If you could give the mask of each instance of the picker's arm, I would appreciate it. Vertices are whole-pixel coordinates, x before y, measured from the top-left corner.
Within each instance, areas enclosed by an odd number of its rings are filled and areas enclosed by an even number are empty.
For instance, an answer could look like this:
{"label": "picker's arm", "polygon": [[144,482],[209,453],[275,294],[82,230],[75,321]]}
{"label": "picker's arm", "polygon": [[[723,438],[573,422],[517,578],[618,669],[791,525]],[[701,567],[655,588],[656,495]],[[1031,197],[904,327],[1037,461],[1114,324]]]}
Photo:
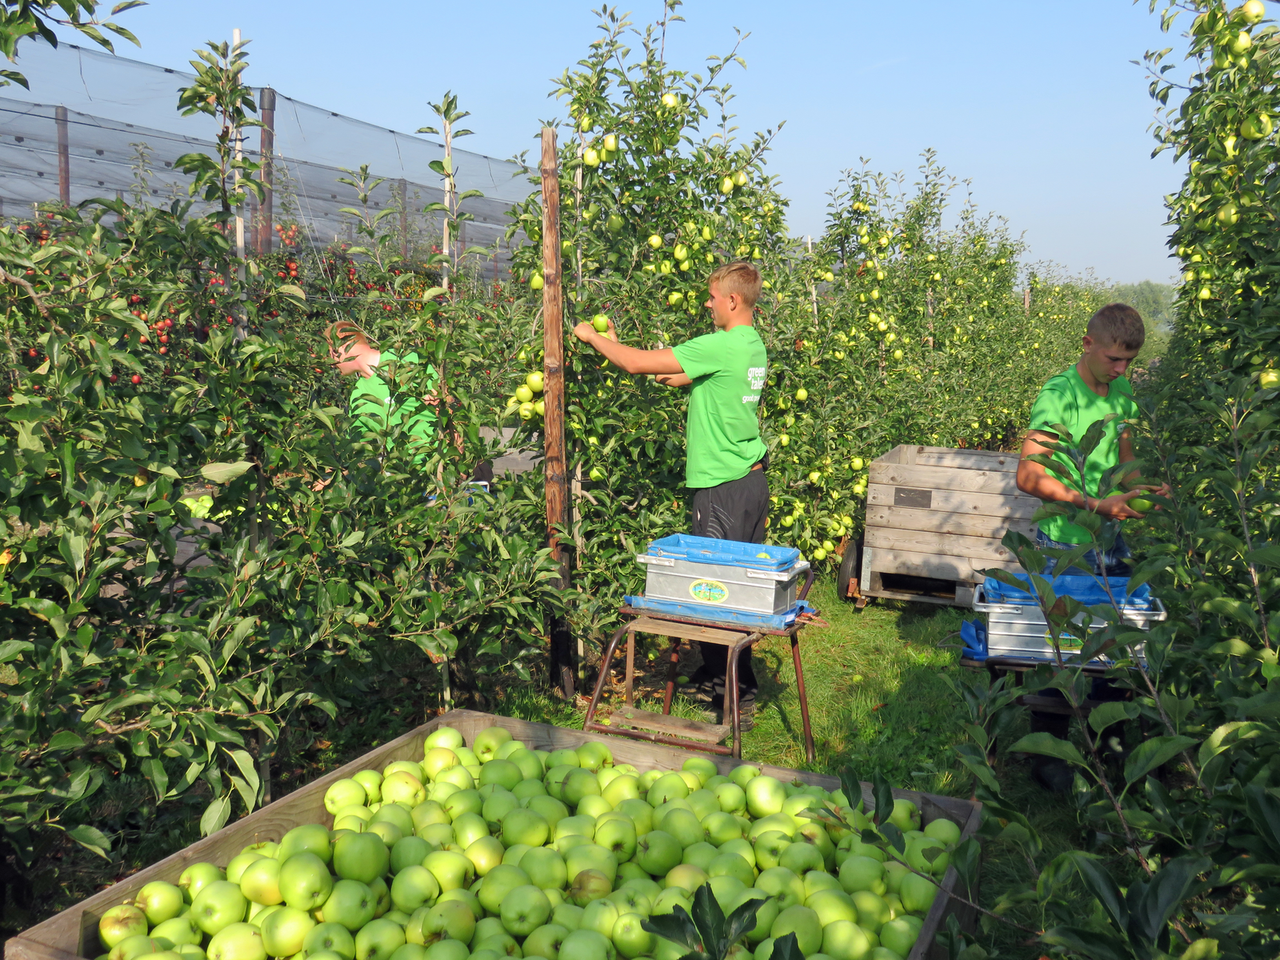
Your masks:
{"label": "picker's arm", "polygon": [[684,376],[683,369],[670,348],[658,350],[643,350],[618,343],[612,321],[609,325],[608,335],[603,335],[596,331],[591,323],[583,321],[575,326],[574,333],[579,339],[591,346],[612,363],[628,373],[635,374],[665,375],[669,377]]}
{"label": "picker's arm", "polygon": [[[1104,498],[1089,497],[1077,490],[1068,486],[1049,472],[1044,465],[1028,459],[1032,455],[1054,453],[1053,444],[1058,439],[1055,434],[1033,430],[1027,433],[1022,446],[1015,482],[1019,490],[1047,502],[1054,501],[1070,503],[1112,519],[1140,518],[1144,515],[1128,507],[1128,500],[1143,493],[1139,488]],[[1120,463],[1133,460],[1132,447],[1127,443],[1127,437],[1121,440]]]}

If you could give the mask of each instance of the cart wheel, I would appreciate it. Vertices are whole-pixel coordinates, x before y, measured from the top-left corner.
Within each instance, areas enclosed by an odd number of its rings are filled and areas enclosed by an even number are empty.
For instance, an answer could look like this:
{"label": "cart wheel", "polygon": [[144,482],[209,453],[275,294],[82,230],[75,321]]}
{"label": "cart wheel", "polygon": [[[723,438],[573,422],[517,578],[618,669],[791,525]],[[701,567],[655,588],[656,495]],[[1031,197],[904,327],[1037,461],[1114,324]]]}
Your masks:
{"label": "cart wheel", "polygon": [[837,582],[838,596],[842,599],[847,599],[850,595],[850,587],[857,582],[861,566],[862,556],[862,540],[858,539],[847,546],[838,572]]}

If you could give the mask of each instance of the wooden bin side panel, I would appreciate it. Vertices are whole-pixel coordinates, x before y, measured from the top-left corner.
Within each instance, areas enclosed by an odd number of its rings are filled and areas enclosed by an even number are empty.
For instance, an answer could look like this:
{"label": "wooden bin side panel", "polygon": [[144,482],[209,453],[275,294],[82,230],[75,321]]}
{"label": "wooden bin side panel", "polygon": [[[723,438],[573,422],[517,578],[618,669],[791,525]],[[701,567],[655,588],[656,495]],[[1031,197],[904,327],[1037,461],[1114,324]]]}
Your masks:
{"label": "wooden bin side panel", "polygon": [[924,488],[907,485],[872,483],[867,488],[867,506],[883,507],[891,510],[912,509],[1004,519],[1030,520],[1041,503],[1037,498],[998,492],[999,487],[987,492],[979,492]]}
{"label": "wooden bin side panel", "polygon": [[951,531],[943,532],[902,529],[890,526],[867,526],[864,538],[864,546],[878,549],[933,554],[941,557],[960,558],[987,563],[1005,563],[1017,561],[1015,555],[1000,543],[1003,532],[998,536],[966,536]]}
{"label": "wooden bin side panel", "polygon": [[936,535],[984,538],[999,542],[1008,530],[1016,530],[1029,536],[1035,527],[1029,517],[987,516],[974,513],[954,512],[873,505],[869,502],[866,513],[867,540],[878,543],[876,539],[884,530],[932,533]]}
{"label": "wooden bin side panel", "polygon": [[936,551],[930,552],[911,551],[871,546],[864,546],[863,573],[868,583],[874,574],[898,574],[975,584],[981,582],[985,576],[982,571],[993,568],[1018,572],[1022,567],[1015,561],[978,560],[966,557],[945,555]]}
{"label": "wooden bin side panel", "polygon": [[[366,768],[380,769],[396,759],[420,759],[426,736],[442,724],[456,728],[470,744],[479,731],[491,725],[501,726],[536,749],[573,748],[591,740],[607,744],[616,760],[654,769],[678,770],[692,754],[687,751],[461,709],[439,717],[171,856],[5,942],[6,960],[81,960],[96,953],[96,922],[107,909],[132,897],[145,884],[155,879],[175,882],[189,864],[206,860],[223,865],[246,845],[264,839],[278,840],[290,827],[309,822],[332,823],[323,805],[324,793],[333,782]],[[975,834],[981,819],[981,803],[896,789],[893,796],[916,802],[925,823],[942,816],[960,825],[963,840]],[[907,960],[946,960],[933,944],[934,936],[951,912],[964,921],[963,907],[946,895],[939,896],[927,917],[920,937]],[[786,782],[798,780],[833,790],[841,786],[836,777],[759,764],[763,772]],[[740,763],[726,757],[707,757],[724,773]],[[957,874],[949,868],[941,884],[944,893],[954,889]],[[863,800],[868,810],[874,807],[870,784],[862,783]]]}
{"label": "wooden bin side panel", "polygon": [[875,484],[931,490],[945,490],[978,493],[998,493],[1010,496],[1017,495],[1015,475],[1006,470],[980,469],[965,469],[949,467],[892,464],[875,461],[869,466],[868,485]]}
{"label": "wooden bin side panel", "polygon": [[959,449],[939,447],[916,447],[914,457],[910,462],[923,466],[933,466],[964,469],[995,470],[1016,473],[1020,454],[994,451]]}

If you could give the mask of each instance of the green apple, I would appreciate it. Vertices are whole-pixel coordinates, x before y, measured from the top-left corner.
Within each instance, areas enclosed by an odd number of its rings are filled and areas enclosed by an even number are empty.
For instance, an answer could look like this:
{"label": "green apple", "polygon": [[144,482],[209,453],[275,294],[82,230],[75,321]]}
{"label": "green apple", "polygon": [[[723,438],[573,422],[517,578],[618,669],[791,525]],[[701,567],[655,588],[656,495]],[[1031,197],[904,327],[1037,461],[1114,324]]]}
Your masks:
{"label": "green apple", "polygon": [[730,814],[743,814],[746,810],[746,793],[742,786],[732,782],[726,782],[716,786],[713,791],[721,810]]}
{"label": "green apple", "polygon": [[367,885],[377,877],[386,875],[390,866],[391,853],[384,841],[375,833],[347,833],[334,840],[332,859],[333,871],[339,878],[357,880]]}
{"label": "green apple", "polygon": [[545,960],[558,960],[560,946],[571,930],[561,924],[552,922],[544,924],[533,931],[526,937],[522,946],[522,951],[526,957],[541,957]]}
{"label": "green apple", "polygon": [[366,803],[381,803],[381,790],[382,774],[375,770],[361,770],[353,774],[351,778],[361,784],[366,793]]}
{"label": "green apple", "polygon": [[938,887],[925,877],[912,873],[903,877],[899,891],[899,896],[905,909],[910,913],[922,915],[927,912],[937,895]]}
{"label": "green apple", "polygon": [[731,853],[736,854],[751,864],[753,868],[758,867],[754,848],[750,841],[742,838],[727,841],[719,846],[720,854]]}
{"label": "green apple", "polygon": [[238,885],[244,870],[253,861],[264,858],[262,854],[256,851],[246,850],[231,858],[228,862],[225,872],[227,880]]}
{"label": "green apple", "polygon": [[672,772],[661,775],[648,790],[646,798],[651,806],[657,807],[674,797],[686,798],[690,792],[688,783],[678,773]]}
{"label": "green apple", "polygon": [[329,831],[322,824],[312,823],[297,826],[287,831],[281,840],[276,859],[284,862],[299,852],[309,852],[315,855],[326,865],[331,861],[332,851]]}
{"label": "green apple", "polygon": [[770,830],[758,836],[753,846],[756,866],[762,870],[779,867],[781,860],[781,856],[792,843],[789,837],[780,831]]}
{"label": "green apple", "polygon": [[[428,949],[422,945],[407,942],[395,950],[391,956],[390,960],[428,960]],[[433,958],[433,960],[467,960],[469,953],[465,944],[457,944],[456,948],[447,957]],[[457,948],[461,949],[460,956]]]}
{"label": "green apple", "polygon": [[777,901],[780,909],[804,903],[804,883],[794,872],[782,867],[775,867],[762,870],[756,880],[755,887]]}
{"label": "green apple", "polygon": [[777,939],[789,933],[795,933],[801,953],[806,956],[818,952],[822,945],[822,929],[815,911],[805,906],[796,904],[781,910],[770,929],[770,937]]}
{"label": "green apple", "polygon": [[658,829],[673,836],[682,847],[687,847],[705,841],[706,833],[701,821],[692,811],[677,808],[669,811],[657,821]]}
{"label": "green apple", "polygon": [[125,938],[118,943],[105,955],[108,960],[133,960],[144,955],[154,954],[164,949],[164,944],[143,934],[137,934]]}
{"label": "green apple", "polygon": [[[439,772],[434,783],[438,785],[443,784],[452,784],[462,790],[473,790],[476,785],[475,777],[479,771],[479,764],[469,765],[460,764],[456,766],[445,768]],[[475,769],[475,775],[471,772]]]}
{"label": "green apple", "polygon": [[559,960],[616,960],[617,952],[611,940],[597,931],[586,929],[571,930],[560,945]]}
{"label": "green apple", "polygon": [[839,878],[842,889],[849,894],[861,890],[869,891],[882,896],[887,890],[887,883],[884,870],[884,863],[871,857],[855,855],[844,860],[839,869]]}
{"label": "green apple", "polygon": [[907,864],[917,871],[937,875],[945,873],[950,857],[942,840],[925,836],[907,844],[906,853]]}
{"label": "green apple", "polygon": [[[109,950],[132,936],[146,936],[148,932],[148,915],[141,906],[129,903],[114,906],[104,912],[98,923],[99,938],[104,948]],[[181,891],[179,891],[179,910],[182,905]]]}
{"label": "green apple", "polygon": [[611,936],[613,927],[617,919],[622,913],[618,903],[609,897],[604,897],[592,901],[586,904],[579,925],[579,929],[588,930],[594,930],[605,936]]}
{"label": "green apple", "polygon": [[608,849],[598,844],[589,843],[575,846],[564,855],[569,878],[576,878],[577,874],[584,870],[598,870],[608,878],[611,886],[616,881],[618,865],[616,856]]}
{"label": "green apple", "polygon": [[282,862],[278,886],[285,903],[294,908],[308,911],[320,907],[327,899],[332,890],[333,882],[325,862],[315,853],[304,851],[295,854]]}
{"label": "green apple", "polygon": [[704,786],[710,778],[719,772],[715,763],[707,757],[695,756],[686,760],[682,765],[682,769],[696,773],[699,778],[700,786]]}
{"label": "green apple", "polygon": [[589,741],[577,747],[575,751],[579,760],[579,767],[594,772],[602,768],[613,765],[613,756],[608,746],[598,741]]}
{"label": "green apple", "polygon": [[[495,831],[500,829],[501,822],[508,813],[520,806],[519,800],[510,792],[494,784],[494,790],[484,801],[481,812],[484,819]],[[483,787],[480,796],[485,796]]]}
{"label": "green apple", "polygon": [[665,885],[680,887],[687,890],[695,890],[708,882],[709,878],[705,870],[693,864],[681,863],[674,867],[666,874]]}
{"label": "green apple", "polygon": [[670,834],[660,830],[651,830],[638,838],[634,861],[653,876],[664,876],[682,860],[683,850],[678,840]]}
{"label": "green apple", "polygon": [[807,872],[803,878],[806,891],[806,901],[815,894],[821,891],[830,890],[842,891],[839,880],[829,872],[818,870]]}
{"label": "green apple", "polygon": [[525,884],[510,890],[503,898],[500,905],[500,916],[504,927],[513,937],[525,937],[547,922],[552,910],[551,904],[543,890],[532,884]]}
{"label": "green apple", "polygon": [[713,813],[721,813],[721,807],[712,789],[701,788],[692,791],[686,801],[690,809],[702,820]]}
{"label": "green apple", "polygon": [[816,913],[820,924],[824,927],[837,920],[857,921],[857,910],[850,895],[839,889],[825,889],[806,897],[805,905]]}
{"label": "green apple", "polygon": [[731,840],[742,838],[743,834],[741,826],[737,819],[733,814],[718,810],[703,818],[702,823],[707,841],[718,847]]}
{"label": "green apple", "polygon": [[740,880],[749,887],[754,884],[756,877],[756,872],[752,864],[736,853],[722,853],[718,851],[716,857],[710,862],[706,868],[708,876],[713,879],[719,876],[733,876]]}
{"label": "green apple", "polygon": [[495,758],[483,763],[479,780],[482,786],[492,783],[497,784],[510,791],[525,778],[519,766],[510,760]]}
{"label": "green apple", "polygon": [[424,750],[439,746],[455,749],[464,745],[465,741],[463,735],[456,729],[443,724],[428,734],[424,742]]}
{"label": "green apple", "polygon": [[803,842],[792,842],[779,854],[778,865],[791,870],[802,878],[811,871],[824,871],[825,863],[822,855],[816,846]]}
{"label": "green apple", "polygon": [[476,916],[471,906],[464,901],[440,901],[429,909],[422,921],[421,932],[425,944],[429,944],[437,940],[448,938],[468,943],[473,939],[477,922]]}
{"label": "green apple", "polygon": [[585,869],[571,875],[573,879],[565,897],[572,903],[582,907],[611,893],[613,888],[611,879],[603,872],[597,869]]}
{"label": "green apple", "polygon": [[950,846],[959,842],[961,835],[961,829],[955,822],[942,817],[930,821],[923,829],[925,836],[940,840],[945,845]]}
{"label": "green apple", "polygon": [[227,925],[211,937],[206,949],[207,960],[265,960],[267,953],[260,930],[256,926],[243,922],[238,922]]}
{"label": "green apple", "polygon": [[483,763],[494,758],[497,749],[504,743],[513,739],[512,734],[504,728],[497,726],[490,726],[476,734],[472,746],[478,759]]}
{"label": "green apple", "polygon": [[724,907],[726,914],[730,914],[749,899],[760,901],[755,916],[755,925],[746,931],[745,936],[747,943],[758,944],[767,939],[773,923],[780,911],[777,900],[767,896],[760,890],[748,886]]}
{"label": "green apple", "polygon": [[555,829],[560,821],[570,816],[570,812],[567,806],[561,801],[549,795],[532,796],[522,803],[525,808],[538,814],[545,820],[551,832],[551,836],[555,837]]}
{"label": "green apple", "polygon": [[411,773],[403,770],[395,770],[384,776],[381,786],[383,802],[405,802],[411,809],[422,803],[426,798],[426,792],[420,779],[416,777]]}
{"label": "green apple", "polygon": [[728,775],[730,780],[739,787],[745,789],[746,784],[752,779],[761,775],[761,769],[757,766],[749,764],[742,764],[733,768]]}
{"label": "green apple", "polygon": [[912,801],[896,797],[893,804],[893,809],[888,818],[892,823],[905,833],[906,831],[920,828],[920,815],[917,807]]}
{"label": "green apple", "polygon": [[899,957],[907,957],[919,936],[920,928],[915,918],[900,917],[889,921],[882,926],[879,934],[881,945],[891,951]]}
{"label": "green apple", "polygon": [[395,875],[390,886],[391,900],[395,908],[409,914],[420,907],[436,899],[441,894],[441,885],[431,870],[421,865],[410,865]]}
{"label": "green apple", "polygon": [[[514,751],[506,758],[517,766],[522,774],[523,782],[528,783],[535,783],[541,786],[540,781],[545,774],[540,757],[536,752],[523,747]],[[519,794],[513,787],[513,792]]]}
{"label": "green apple", "polygon": [[[192,902],[191,913],[196,923],[205,934],[212,935],[231,924],[245,921],[249,903],[238,885],[226,880],[217,880],[204,886]],[[145,914],[138,910],[143,917],[145,922]]]}
{"label": "green apple", "polygon": [[184,945],[200,944],[203,939],[203,933],[196,924],[193,917],[189,913],[165,920],[153,927],[150,934],[152,939],[167,944],[170,949]]}
{"label": "green apple", "polygon": [[353,960],[355,953],[355,944],[353,935],[345,926],[330,922],[320,922],[308,932],[304,940],[303,949],[310,958],[321,952],[331,952],[347,960]]}
{"label": "green apple", "polygon": [[616,805],[617,812],[625,813],[635,824],[638,839],[653,829],[653,809],[643,797],[624,799]]}
{"label": "green apple", "polygon": [[[639,782],[636,777],[626,774],[618,774],[603,785],[601,795],[613,808],[617,809],[620,803],[629,799],[635,799],[640,797]],[[605,768],[612,771],[617,768]]]}
{"label": "green apple", "polygon": [[[421,864],[427,855],[435,849],[430,842],[423,838],[416,836],[407,836],[396,842],[390,851],[389,868],[392,875],[410,864]],[[335,849],[335,860],[337,854]]]}
{"label": "green apple", "polygon": [[752,817],[760,818],[781,812],[786,798],[785,790],[781,782],[767,774],[750,778],[745,788],[748,811]]}
{"label": "green apple", "polygon": [[836,960],[867,960],[876,943],[867,931],[851,920],[837,920],[822,928],[822,952]]}
{"label": "green apple", "polygon": [[642,915],[635,913],[622,914],[615,922],[610,937],[618,954],[628,960],[649,954],[654,946],[654,936],[644,929]]}
{"label": "green apple", "polygon": [[869,890],[857,890],[850,894],[858,914],[858,924],[873,934],[878,934],[882,925],[890,919],[890,911],[888,906],[881,896]]}
{"label": "green apple", "polygon": [[189,903],[193,902],[195,897],[204,886],[213,881],[226,879],[222,869],[213,864],[205,862],[197,862],[184,869],[179,878],[177,886],[183,891],[185,901]]}
{"label": "green apple", "polygon": [[[272,858],[262,858],[248,865],[243,871],[239,885],[242,893],[250,902],[263,905],[271,905],[283,902],[283,897],[279,885],[282,862]],[[379,840],[378,845],[383,846]]]}
{"label": "green apple", "polygon": [[336,923],[353,933],[374,918],[377,906],[377,899],[372,889],[364,882],[352,879],[339,879],[334,884],[328,897],[319,911],[319,918],[326,923]]}
{"label": "green apple", "polygon": [[580,815],[590,816],[594,819],[599,817],[603,814],[613,812],[613,806],[599,794],[592,794],[582,798],[577,805],[575,812]]}
{"label": "green apple", "polygon": [[427,750],[424,759],[421,764],[422,771],[429,780],[435,781],[440,773],[447,769],[460,765],[461,761],[453,750],[445,747],[434,747]]}
{"label": "green apple", "polygon": [[388,960],[394,952],[407,942],[403,927],[390,918],[376,918],[363,926],[355,935],[355,960]]}
{"label": "green apple", "polygon": [[328,787],[324,795],[324,806],[329,813],[335,815],[340,808],[350,805],[364,805],[368,803],[368,795],[363,785],[354,779],[344,778],[336,781]]}
{"label": "green apple", "polygon": [[395,823],[389,820],[371,821],[365,825],[364,834],[375,836],[379,838],[389,850],[397,842],[405,836],[405,832]]}
{"label": "green apple", "polygon": [[611,851],[620,863],[631,859],[636,850],[638,837],[635,825],[631,818],[620,812],[614,812],[598,820],[594,832],[595,843]]}
{"label": "green apple", "polygon": [[570,902],[565,902],[556,906],[553,910],[551,922],[562,926],[571,931],[580,928],[584,908]]}
{"label": "green apple", "polygon": [[[289,957],[301,951],[307,934],[318,924],[309,913],[286,906],[270,915],[260,926],[263,944],[269,956],[278,957]],[[372,904],[368,911],[368,919],[372,919]]]}
{"label": "green apple", "polygon": [[487,876],[494,868],[502,863],[506,849],[497,838],[486,835],[475,840],[465,848],[464,855],[472,862],[477,876],[482,877]]}

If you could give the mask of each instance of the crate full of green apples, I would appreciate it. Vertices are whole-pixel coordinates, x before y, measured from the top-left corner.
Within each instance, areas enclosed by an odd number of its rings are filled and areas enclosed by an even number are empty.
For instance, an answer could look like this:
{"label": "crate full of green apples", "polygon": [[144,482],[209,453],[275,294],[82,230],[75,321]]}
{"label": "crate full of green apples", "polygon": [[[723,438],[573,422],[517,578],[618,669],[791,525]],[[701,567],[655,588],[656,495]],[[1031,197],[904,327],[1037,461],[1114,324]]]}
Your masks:
{"label": "crate full of green apples", "polygon": [[948,914],[970,919],[956,893],[957,872],[948,859],[978,828],[980,804],[895,789],[890,814],[875,819],[871,787],[832,778],[467,711],[454,710],[6,942],[6,960],[268,960],[505,960],[509,957],[551,960],[678,960],[697,949],[718,960],[916,960],[941,955],[933,940]]}

